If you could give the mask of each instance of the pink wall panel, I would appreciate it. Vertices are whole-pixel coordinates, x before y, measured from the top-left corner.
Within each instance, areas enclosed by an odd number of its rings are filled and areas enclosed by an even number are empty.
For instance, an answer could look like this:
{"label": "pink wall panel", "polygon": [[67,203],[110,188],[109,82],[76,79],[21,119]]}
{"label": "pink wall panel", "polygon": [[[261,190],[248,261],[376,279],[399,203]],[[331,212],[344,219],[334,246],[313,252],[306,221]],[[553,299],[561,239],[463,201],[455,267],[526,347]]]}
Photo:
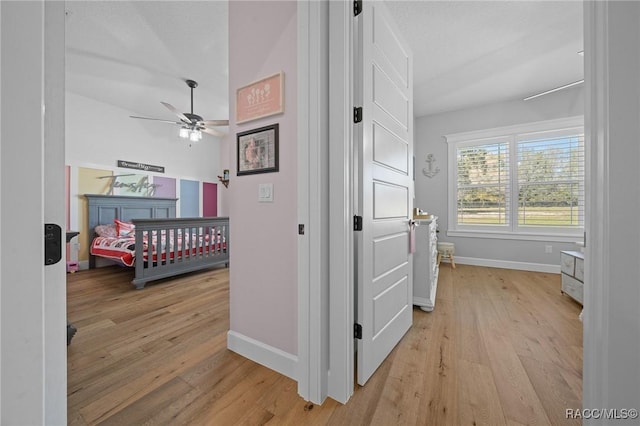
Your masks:
{"label": "pink wall panel", "polygon": [[218,202],[218,193],[217,184],[207,182],[203,182],[203,217],[213,217],[218,216],[218,210],[217,206]]}

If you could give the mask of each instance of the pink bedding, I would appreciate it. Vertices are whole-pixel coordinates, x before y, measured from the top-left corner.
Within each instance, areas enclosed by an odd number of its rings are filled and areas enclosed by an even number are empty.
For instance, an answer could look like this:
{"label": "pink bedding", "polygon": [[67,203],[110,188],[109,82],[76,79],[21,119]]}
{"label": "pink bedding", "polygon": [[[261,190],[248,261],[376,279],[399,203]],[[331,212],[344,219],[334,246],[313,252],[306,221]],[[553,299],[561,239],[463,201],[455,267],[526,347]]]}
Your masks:
{"label": "pink bedding", "polygon": [[[209,251],[224,249],[226,245],[222,241],[217,241],[217,244],[208,244],[209,239],[209,235],[200,236],[192,235],[187,235],[183,242],[182,234],[179,232],[177,238],[174,238],[174,232],[170,231],[168,240],[163,230],[159,240],[155,231],[152,237],[151,247],[152,251],[152,261],[157,263],[159,250],[161,260],[166,260],[168,251],[170,259],[193,255],[198,251],[201,253]],[[90,249],[92,255],[103,257],[117,262],[126,266],[135,266],[135,236],[105,237],[98,237],[93,239]],[[149,260],[148,250],[149,246],[148,239],[145,235],[144,240],[144,261]],[[166,245],[169,244],[168,250]]]}

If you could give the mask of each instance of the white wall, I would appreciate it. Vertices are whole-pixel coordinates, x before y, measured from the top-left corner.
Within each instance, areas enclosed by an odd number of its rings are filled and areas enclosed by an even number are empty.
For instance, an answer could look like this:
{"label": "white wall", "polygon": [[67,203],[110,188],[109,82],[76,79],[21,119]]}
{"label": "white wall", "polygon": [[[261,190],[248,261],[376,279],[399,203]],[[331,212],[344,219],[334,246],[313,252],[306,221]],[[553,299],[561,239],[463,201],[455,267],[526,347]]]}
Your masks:
{"label": "white wall", "polygon": [[66,163],[71,166],[90,164],[115,167],[118,159],[165,166],[165,176],[192,178],[217,183],[217,176],[222,174],[220,163],[220,139],[204,134],[202,140],[196,143],[191,143],[178,137],[178,127],[163,123],[129,118],[136,113],[78,95],[68,91],[66,95]]}
{"label": "white wall", "polygon": [[[128,116],[137,114],[130,111],[67,91],[66,96],[66,146],[65,163],[73,167],[85,167],[111,169],[126,173],[136,173],[135,170],[117,169],[117,159],[161,166],[165,166],[165,173],[157,175],[162,176],[218,183],[218,177],[228,165],[222,165],[220,148],[223,142],[218,138],[205,134],[200,142],[192,143],[178,137],[178,127],[164,123],[133,119]],[[72,181],[71,186],[71,228],[79,226],[74,220],[77,209],[74,202],[78,195]],[[218,200],[219,216],[223,205],[224,185],[218,184]],[[180,184],[177,180],[176,185],[178,191]]]}
{"label": "white wall", "polygon": [[[529,101],[510,101],[457,111],[416,118],[415,154],[416,160],[416,198],[414,205],[438,216],[439,241],[455,242],[456,258],[465,262],[522,269],[559,271],[559,254],[561,250],[574,250],[578,248],[572,243],[510,240],[454,237],[447,236],[447,201],[448,146],[443,136],[449,134],[582,115],[584,111],[584,89],[580,87],[558,92]],[[433,154],[436,160],[435,165],[441,170],[434,178],[428,178],[422,174],[422,169],[427,167],[426,158],[429,153]],[[552,245],[552,254],[545,253],[545,245]]]}
{"label": "white wall", "polygon": [[[637,44],[640,39],[640,2],[585,2],[585,65],[587,88],[587,145],[590,162],[589,195],[588,207],[591,212],[588,225],[586,255],[591,261],[585,263],[584,357],[583,376],[583,408],[640,409],[640,316],[637,311],[640,301],[640,228],[638,217],[640,206],[640,51]],[[590,419],[583,422],[587,425],[639,425],[638,417],[614,419]]]}
{"label": "white wall", "polygon": [[[239,340],[257,350],[263,349],[272,354],[283,355],[288,369],[285,374],[292,375],[297,352],[297,144],[297,35],[296,2],[257,1],[253,2],[230,2],[229,7],[229,45],[230,112],[230,134],[279,122],[279,172],[264,174],[236,176],[236,139],[230,140],[227,160],[231,170],[227,201],[229,206],[231,240],[233,244],[230,255],[230,332],[229,347],[264,364],[264,357],[243,351],[233,343]],[[237,88],[280,71],[284,71],[285,113],[239,125],[235,123],[235,94]],[[273,183],[274,203],[259,203],[257,197],[259,183]]]}

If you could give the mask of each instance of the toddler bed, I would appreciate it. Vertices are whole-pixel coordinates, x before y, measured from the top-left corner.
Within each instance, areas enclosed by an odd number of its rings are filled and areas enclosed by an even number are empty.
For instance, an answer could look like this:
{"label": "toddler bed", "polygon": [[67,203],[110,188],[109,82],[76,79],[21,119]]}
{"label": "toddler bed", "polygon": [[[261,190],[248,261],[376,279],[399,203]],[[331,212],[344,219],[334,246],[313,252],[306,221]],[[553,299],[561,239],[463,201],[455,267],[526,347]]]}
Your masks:
{"label": "toddler bed", "polygon": [[135,267],[135,275],[132,282],[138,290],[143,288],[147,282],[223,264],[228,266],[229,258],[229,220],[225,217],[193,218],[175,218],[176,204],[177,199],[165,198],[94,195],[85,195],[88,202],[89,245],[90,250],[89,267],[93,269],[96,265],[96,257],[103,257],[125,266]]}

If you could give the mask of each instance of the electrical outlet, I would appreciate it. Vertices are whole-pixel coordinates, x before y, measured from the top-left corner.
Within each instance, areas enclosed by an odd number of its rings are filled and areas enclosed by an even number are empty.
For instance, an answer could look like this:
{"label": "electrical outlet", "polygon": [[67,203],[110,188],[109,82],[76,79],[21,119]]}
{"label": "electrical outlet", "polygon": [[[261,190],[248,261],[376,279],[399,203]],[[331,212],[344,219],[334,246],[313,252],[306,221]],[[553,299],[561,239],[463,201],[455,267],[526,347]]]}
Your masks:
{"label": "electrical outlet", "polygon": [[551,245],[545,245],[545,253],[552,253],[553,251],[553,246]]}

